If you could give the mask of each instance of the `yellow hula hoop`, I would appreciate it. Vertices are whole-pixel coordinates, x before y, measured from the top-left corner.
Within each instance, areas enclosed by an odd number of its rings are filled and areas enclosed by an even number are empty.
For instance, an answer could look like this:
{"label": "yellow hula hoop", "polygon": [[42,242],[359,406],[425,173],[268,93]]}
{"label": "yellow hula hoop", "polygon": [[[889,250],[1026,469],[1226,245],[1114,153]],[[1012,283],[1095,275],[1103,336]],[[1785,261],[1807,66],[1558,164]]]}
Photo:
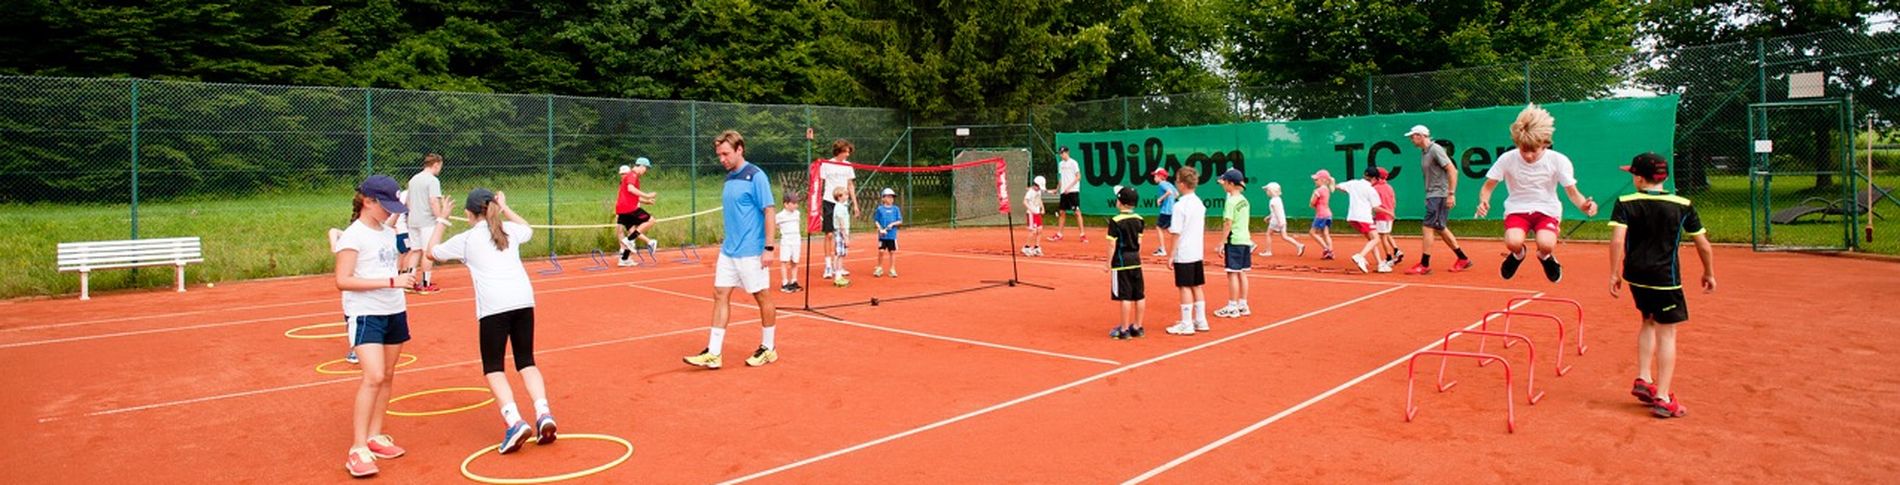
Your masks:
{"label": "yellow hula hoop", "polygon": [[297,333],[306,330],[329,327],[343,327],[347,325],[347,322],[333,322],[329,323],[324,323],[308,325],[292,328],[284,332],[284,336],[295,339],[317,339],[340,338],[347,336],[347,332],[305,335]]}
{"label": "yellow hula hoop", "polygon": [[[387,409],[386,414],[393,416],[408,417],[420,417],[444,415],[476,409],[495,402],[495,398],[491,395],[486,400],[470,405],[449,409],[432,411],[412,412],[404,412]],[[479,387],[450,387],[446,388],[433,389],[416,392],[396,397],[389,400],[391,404],[407,399],[426,395],[450,392],[474,392],[489,393],[490,389]]]}
{"label": "yellow hula hoop", "polygon": [[585,439],[614,442],[624,446],[626,450],[623,455],[608,463],[588,469],[565,474],[541,477],[519,478],[500,478],[483,476],[471,472],[468,467],[470,463],[480,456],[498,449],[499,444],[489,446],[476,451],[462,461],[460,468],[464,477],[477,482],[501,485],[516,485],[537,484],[568,480],[596,474],[620,465],[629,459],[633,453],[633,445],[625,439],[608,435],[594,434],[563,434],[558,437],[563,440],[576,439]]}
{"label": "yellow hula hoop", "polygon": [[[345,359],[336,359],[319,364],[315,367],[316,373],[331,375],[340,375],[359,374],[363,371],[359,369],[341,370],[331,370],[326,368],[334,364],[345,362]],[[407,366],[417,361],[418,357],[412,354],[406,353],[402,353],[398,360],[396,367],[399,368]]]}

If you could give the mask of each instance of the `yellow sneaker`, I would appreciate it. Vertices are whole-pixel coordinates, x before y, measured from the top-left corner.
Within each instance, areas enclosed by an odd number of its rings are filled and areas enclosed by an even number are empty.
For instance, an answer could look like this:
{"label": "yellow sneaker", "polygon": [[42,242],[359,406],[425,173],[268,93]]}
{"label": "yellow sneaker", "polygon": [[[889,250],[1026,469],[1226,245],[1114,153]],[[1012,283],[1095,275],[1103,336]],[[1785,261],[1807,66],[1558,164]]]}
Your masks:
{"label": "yellow sneaker", "polygon": [[709,349],[704,349],[700,354],[683,358],[684,362],[690,365],[712,369],[719,369],[722,365],[722,359],[720,355],[711,353]]}
{"label": "yellow sneaker", "polygon": [[765,365],[774,362],[778,359],[778,355],[774,349],[769,349],[762,346],[757,349],[753,355],[745,360],[748,366],[756,367]]}

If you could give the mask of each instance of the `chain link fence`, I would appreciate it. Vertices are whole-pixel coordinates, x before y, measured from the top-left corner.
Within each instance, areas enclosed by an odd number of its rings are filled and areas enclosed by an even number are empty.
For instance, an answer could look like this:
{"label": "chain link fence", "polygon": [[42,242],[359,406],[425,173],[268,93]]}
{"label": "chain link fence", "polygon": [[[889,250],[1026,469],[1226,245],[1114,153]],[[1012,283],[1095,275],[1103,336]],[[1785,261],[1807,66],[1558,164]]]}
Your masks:
{"label": "chain link fence", "polygon": [[[809,161],[830,155],[830,140],[843,138],[856,144],[853,162],[889,166],[942,166],[967,150],[1029,149],[1029,174],[1055,178],[1055,133],[1303,119],[1679,94],[1675,154],[1677,188],[1695,199],[1716,240],[1776,247],[1837,246],[1890,254],[1900,253],[1896,237],[1867,238],[1853,227],[1900,213],[1900,201],[1866,187],[1900,188],[1900,35],[1891,21],[1864,28],[1737,43],[1374,77],[1355,82],[1246,87],[1206,92],[1110,99],[1021,108],[1002,119],[970,112],[959,126],[923,125],[892,109],[586,98],[545,95],[454,93],[355,88],[266,86],[122,79],[0,77],[0,235],[0,247],[13,263],[0,270],[0,297],[73,292],[78,278],[55,273],[53,251],[58,242],[182,236],[202,236],[209,261],[188,272],[194,282],[317,273],[330,269],[324,231],[347,223],[353,186],[370,173],[405,181],[419,170],[424,154],[439,153],[448,161],[440,177],[452,201],[477,185],[508,192],[513,206],[534,223],[561,226],[611,223],[619,167],[643,156],[655,162],[642,185],[661,194],[649,210],[662,222],[651,231],[668,249],[717,243],[721,221],[716,209],[723,173],[709,142],[724,129],[746,134],[748,159],[762,166],[784,193],[803,195]],[[871,173],[859,180],[865,204],[884,186],[899,191],[911,222],[955,224],[949,178],[943,175]],[[615,248],[610,228],[546,229],[529,248],[537,254],[573,255]],[[94,276],[98,289],[168,285],[169,271],[111,271]],[[1821,73],[1819,97],[1790,96],[1799,73]],[[1604,239],[1608,230],[1589,223],[1570,236]],[[1776,139],[1774,152],[1754,153],[1756,139]],[[1780,216],[1816,207],[1789,221]]]}

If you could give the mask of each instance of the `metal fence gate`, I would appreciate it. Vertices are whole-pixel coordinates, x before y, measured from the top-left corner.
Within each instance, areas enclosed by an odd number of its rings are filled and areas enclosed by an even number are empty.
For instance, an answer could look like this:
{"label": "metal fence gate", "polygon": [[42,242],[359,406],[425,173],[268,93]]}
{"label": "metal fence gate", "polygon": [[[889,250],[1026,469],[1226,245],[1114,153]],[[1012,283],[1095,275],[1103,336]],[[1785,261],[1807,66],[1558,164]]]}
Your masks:
{"label": "metal fence gate", "polygon": [[1756,250],[1838,251],[1853,247],[1858,242],[1854,230],[1864,208],[1855,201],[1853,190],[1851,106],[1842,98],[1752,104],[1749,108],[1749,126],[1751,143],[1750,204],[1752,242]]}

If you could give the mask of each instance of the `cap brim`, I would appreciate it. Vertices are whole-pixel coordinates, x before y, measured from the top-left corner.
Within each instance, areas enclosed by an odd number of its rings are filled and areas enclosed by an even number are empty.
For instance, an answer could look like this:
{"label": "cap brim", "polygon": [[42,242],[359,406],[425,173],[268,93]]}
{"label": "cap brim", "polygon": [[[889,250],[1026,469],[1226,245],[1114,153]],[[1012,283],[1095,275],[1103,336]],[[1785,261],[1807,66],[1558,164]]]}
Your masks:
{"label": "cap brim", "polygon": [[391,199],[385,199],[377,198],[378,201],[383,207],[387,211],[394,214],[405,214],[409,210],[406,205],[399,201]]}

